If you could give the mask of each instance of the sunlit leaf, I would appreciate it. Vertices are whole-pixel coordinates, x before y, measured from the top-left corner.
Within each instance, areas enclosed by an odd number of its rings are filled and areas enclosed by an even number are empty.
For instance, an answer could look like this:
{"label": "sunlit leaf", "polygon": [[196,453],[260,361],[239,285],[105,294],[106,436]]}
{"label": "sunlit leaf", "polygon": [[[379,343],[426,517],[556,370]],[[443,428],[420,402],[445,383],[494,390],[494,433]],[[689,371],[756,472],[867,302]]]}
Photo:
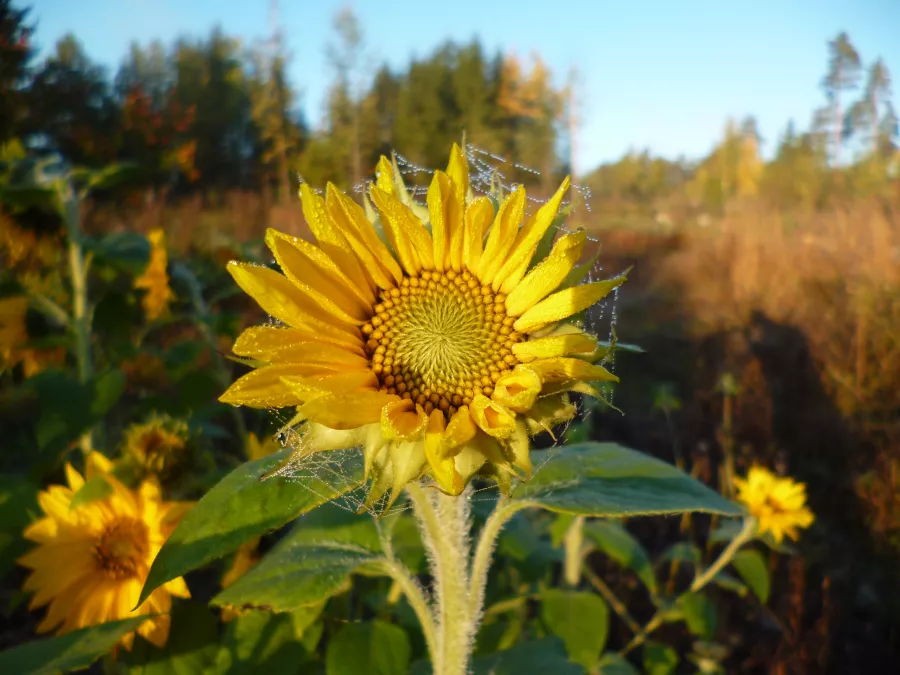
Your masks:
{"label": "sunlit leaf", "polygon": [[373,517],[343,509],[333,505],[326,505],[308,514],[296,522],[290,533],[275,546],[261,561],[237,581],[214,598],[213,603],[220,606],[245,607],[260,607],[278,612],[289,611],[317,603],[346,589],[352,574],[364,566],[382,558],[381,547]]}
{"label": "sunlit leaf", "polygon": [[291,453],[290,448],[272,455],[241,465],[214,487],[194,506],[167,541],[154,561],[142,591],[141,602],[156,588],[169,581],[237,549],[244,542],[267,533],[324,503],[353,489],[363,481],[362,454],[355,450],[329,452],[318,455],[314,466],[306,475],[289,477],[277,475],[263,481],[262,477],[280,465]]}
{"label": "sunlit leaf", "polygon": [[558,512],[592,516],[623,516],[673,514],[694,511],[732,515],[741,514],[739,507],[673,466],[645,454],[611,443],[585,443],[563,447],[542,464],[531,481],[519,485],[514,491],[513,502],[525,506],[535,506]]}
{"label": "sunlit leaf", "polygon": [[147,619],[146,615],[139,617],[126,619],[85,628],[60,636],[32,641],[12,648],[0,653],[0,673],[38,675],[56,675],[87,667],[101,656],[111,651],[114,645],[125,635],[131,632]]}

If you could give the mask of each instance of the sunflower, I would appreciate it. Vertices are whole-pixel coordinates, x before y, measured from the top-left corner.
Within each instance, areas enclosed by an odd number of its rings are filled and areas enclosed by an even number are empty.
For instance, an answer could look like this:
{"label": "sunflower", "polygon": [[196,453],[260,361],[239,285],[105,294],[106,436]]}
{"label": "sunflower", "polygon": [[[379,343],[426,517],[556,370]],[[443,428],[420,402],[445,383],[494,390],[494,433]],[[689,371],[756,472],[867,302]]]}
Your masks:
{"label": "sunflower", "polygon": [[745,479],[736,478],[734,482],[738,489],[738,498],[758,520],[758,534],[771,533],[776,543],[780,543],[785,535],[795,540],[799,537],[798,530],[812,524],[814,517],[812,513],[806,506],[805,485],[788,478],[780,478],[763,467],[752,466]]}
{"label": "sunflower", "polygon": [[[38,626],[39,633],[54,631],[61,635],[83,627],[145,614],[160,614],[140,624],[136,632],[157,646],[165,645],[169,631],[171,596],[190,597],[187,587],[180,577],[155,590],[141,607],[134,609],[151,564],[168,535],[191,505],[185,502],[162,502],[158,485],[151,481],[144,482],[135,490],[129,489],[110,474],[110,461],[95,452],[87,460],[86,478],[102,477],[112,490],[106,497],[75,506],[71,505],[73,496],[85,483],[85,477],[66,464],[67,487],[56,485],[39,494],[39,502],[45,516],[25,529],[24,537],[39,544],[18,562],[32,571],[24,583],[24,590],[34,592],[30,605],[31,610],[49,604],[47,615]],[[130,650],[134,637],[133,633],[122,638],[122,644]]]}
{"label": "sunflower", "polygon": [[384,156],[368,195],[375,207],[367,211],[329,183],[324,199],[306,185],[301,185],[302,210],[317,244],[269,229],[265,240],[284,274],[262,266],[233,262],[227,267],[239,286],[282,324],[250,327],[237,338],[232,351],[256,368],[236,381],[219,399],[226,403],[262,408],[297,406],[296,422],[303,421],[297,455],[362,445],[371,504],[392,488],[391,503],[407,483],[427,473],[444,492],[457,495],[476,472],[493,476],[506,491],[514,478],[530,477],[529,438],[575,416],[567,391],[600,395],[588,382],[617,380],[595,361],[606,353],[595,337],[581,330],[572,319],[623,283],[625,277],[578,285],[590,265],[576,266],[587,240],[584,231],[561,234],[541,260],[532,260],[554,235],[568,177],[549,201],[526,219],[526,191],[519,186],[498,201],[469,193],[467,163],[460,149],[454,144],[446,171],[436,171],[427,193],[427,207],[415,203]]}
{"label": "sunflower", "polygon": [[165,242],[165,232],[161,229],[154,229],[148,233],[147,237],[151,245],[150,258],[147,266],[142,275],[135,279],[134,286],[138,289],[146,289],[142,302],[147,320],[152,321],[164,315],[168,309],[169,303],[175,298],[171,290],[167,273],[168,260]]}
{"label": "sunflower", "polygon": [[164,415],[154,415],[145,423],[132,425],[126,430],[123,445],[123,455],[139,467],[144,475],[151,474],[161,478],[165,478],[172,468],[183,460],[188,438],[188,424],[181,420],[176,420]]}

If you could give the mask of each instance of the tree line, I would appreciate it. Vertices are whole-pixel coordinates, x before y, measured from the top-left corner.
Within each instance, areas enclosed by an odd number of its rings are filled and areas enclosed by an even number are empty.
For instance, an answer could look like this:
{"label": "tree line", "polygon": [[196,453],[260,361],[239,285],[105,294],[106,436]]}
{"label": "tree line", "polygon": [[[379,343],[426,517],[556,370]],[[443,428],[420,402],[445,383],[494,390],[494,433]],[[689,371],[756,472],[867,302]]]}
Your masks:
{"label": "tree line", "polygon": [[[287,71],[290,58],[278,34],[248,48],[216,27],[205,37],[182,37],[171,43],[133,44],[114,73],[91,60],[75,36],[65,35],[45,58],[37,61],[29,9],[0,0],[0,160],[24,153],[57,153],[73,164],[96,168],[117,161],[134,161],[144,168],[148,188],[174,196],[199,192],[212,201],[229,190],[269,190],[281,200],[292,197],[298,178],[319,185],[329,180],[345,188],[357,185],[368,175],[380,155],[397,149],[411,164],[434,168],[444,161],[447,146],[463,137],[475,146],[537,170],[536,174],[521,171],[509,177],[522,182],[553,184],[568,167],[571,147],[577,140],[572,85],[555,85],[550,70],[536,54],[529,62],[506,53],[487,54],[477,41],[462,45],[446,43],[424,58],[412,58],[404,70],[370,69],[362,28],[349,8],[336,14],[327,52],[333,75],[322,123],[312,127],[299,112]],[[727,124],[721,141],[708,156],[697,161],[663,159],[648,152],[633,152],[582,177],[594,200],[611,207],[647,208],[671,200],[714,211],[737,199],[764,198],[778,208],[821,208],[837,196],[889,194],[898,176],[897,115],[893,107],[890,74],[881,59],[866,65],[844,32],[828,44],[829,59],[822,84],[825,105],[814,113],[807,131],[798,131],[792,122],[779,140],[774,159],[765,163],[759,155],[761,140],[753,118]]]}

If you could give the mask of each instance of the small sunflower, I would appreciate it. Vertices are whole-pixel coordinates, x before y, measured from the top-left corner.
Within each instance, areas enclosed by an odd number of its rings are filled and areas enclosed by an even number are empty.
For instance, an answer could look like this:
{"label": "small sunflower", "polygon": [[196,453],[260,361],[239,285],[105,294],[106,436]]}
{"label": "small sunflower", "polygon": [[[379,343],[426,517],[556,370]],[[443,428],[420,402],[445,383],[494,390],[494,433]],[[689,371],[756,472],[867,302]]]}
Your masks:
{"label": "small sunflower", "polygon": [[[29,607],[33,609],[50,604],[47,614],[38,627],[38,633],[53,631],[62,634],[84,627],[145,614],[160,614],[140,624],[136,632],[157,646],[165,645],[169,631],[171,596],[190,597],[187,587],[180,577],[155,590],[141,607],[134,609],[151,564],[165,540],[192,503],[184,502],[163,502],[158,485],[151,481],[144,482],[135,490],[129,489],[108,473],[112,468],[109,460],[94,452],[87,460],[86,478],[102,475],[112,490],[107,497],[70,508],[72,497],[85,484],[85,478],[70,466],[66,465],[68,487],[56,485],[39,494],[39,502],[45,516],[25,529],[24,536],[39,545],[18,561],[32,571],[24,583],[24,590],[34,592]],[[135,634],[128,634],[121,643],[130,650]]]}
{"label": "small sunflower", "polygon": [[134,286],[138,289],[145,289],[145,294],[142,301],[146,317],[150,321],[156,320],[167,312],[169,303],[174,299],[174,295],[169,285],[169,278],[167,272],[168,260],[165,241],[165,232],[161,229],[154,229],[148,233],[147,237],[151,245],[150,259],[146,268],[142,275],[135,279]]}
{"label": "small sunflower", "polygon": [[123,445],[123,455],[140,468],[144,475],[151,474],[162,478],[177,464],[182,461],[188,438],[188,426],[183,420],[176,420],[164,415],[155,415],[144,423],[132,425],[126,430]]}
{"label": "small sunflower", "polygon": [[785,535],[794,540],[799,536],[798,530],[812,524],[814,517],[812,513],[806,506],[806,498],[805,485],[788,478],[780,478],[761,466],[752,466],[745,479],[736,478],[734,482],[738,490],[738,500],[745,504],[751,514],[758,520],[758,534],[771,533],[776,543],[780,543]]}
{"label": "small sunflower", "polygon": [[550,200],[526,219],[526,191],[518,186],[497,204],[491,197],[470,195],[466,159],[454,144],[446,171],[436,171],[427,194],[427,208],[414,202],[384,156],[368,194],[378,211],[368,218],[364,209],[329,183],[324,200],[306,185],[300,186],[304,216],[318,243],[314,244],[270,229],[265,240],[284,274],[261,266],[233,262],[227,267],[239,286],[282,324],[250,327],[239,336],[232,350],[256,367],[223,393],[220,401],[259,408],[297,406],[297,421],[304,421],[298,455],[362,445],[367,477],[371,478],[370,504],[392,489],[391,502],[408,482],[428,474],[445,493],[459,494],[475,472],[492,475],[506,491],[513,477],[530,477],[529,437],[575,416],[567,391],[599,395],[588,381],[617,381],[606,369],[593,363],[606,352],[594,337],[568,321],[611,292],[625,277],[579,285],[581,268],[575,268],[587,240],[584,231],[562,234],[542,261],[532,259],[553,224],[569,182],[568,177]]}

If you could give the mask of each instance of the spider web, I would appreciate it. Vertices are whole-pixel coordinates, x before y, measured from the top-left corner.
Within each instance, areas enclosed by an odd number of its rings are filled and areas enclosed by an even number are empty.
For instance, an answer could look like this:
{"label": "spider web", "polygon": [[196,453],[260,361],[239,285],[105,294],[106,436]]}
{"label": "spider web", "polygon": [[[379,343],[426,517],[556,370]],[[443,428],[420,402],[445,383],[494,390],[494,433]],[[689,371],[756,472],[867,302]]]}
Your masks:
{"label": "spider web", "polygon": [[[291,417],[282,410],[273,409],[281,427],[276,437],[281,446],[295,451],[293,458],[273,472],[309,489],[316,485],[324,486],[319,496],[325,498],[330,494],[342,493],[330,501],[340,507],[354,512],[367,511],[373,515],[382,516],[410,508],[401,498],[389,508],[387,494],[367,506],[370,487],[366,484],[359,485],[356,478],[362,452],[361,447],[342,451],[315,452],[303,448],[303,437],[291,423]],[[531,175],[537,179],[542,174],[538,171],[467,143],[464,150],[468,162],[470,187],[475,195],[488,195],[493,187],[500,186],[508,193],[518,184],[511,176]],[[599,337],[605,335],[608,343],[614,343],[617,320],[618,287],[610,295],[584,312],[583,329]],[[578,411],[575,418],[553,429],[553,444],[532,454],[535,475],[559,451],[567,431],[574,422],[587,423],[596,408],[602,404],[577,394],[571,394]],[[394,158],[408,188],[418,202],[423,202],[434,170],[416,165],[395,151]],[[559,227],[559,233],[569,233],[577,230],[580,213],[590,213],[590,190],[586,186],[571,184],[569,194],[574,196],[562,202],[561,208],[572,207],[565,224]],[[472,501],[495,499],[495,484],[476,485],[474,490],[467,493]],[[610,277],[600,263],[596,261],[586,275],[585,284]],[[614,389],[611,383],[595,384],[603,395],[606,404],[612,406]],[[528,194],[525,213],[530,214],[548,201]],[[592,255],[600,244],[599,239],[587,234],[586,254]],[[598,363],[615,373],[614,351]],[[357,184],[352,191],[361,195],[366,188],[366,184]]]}

